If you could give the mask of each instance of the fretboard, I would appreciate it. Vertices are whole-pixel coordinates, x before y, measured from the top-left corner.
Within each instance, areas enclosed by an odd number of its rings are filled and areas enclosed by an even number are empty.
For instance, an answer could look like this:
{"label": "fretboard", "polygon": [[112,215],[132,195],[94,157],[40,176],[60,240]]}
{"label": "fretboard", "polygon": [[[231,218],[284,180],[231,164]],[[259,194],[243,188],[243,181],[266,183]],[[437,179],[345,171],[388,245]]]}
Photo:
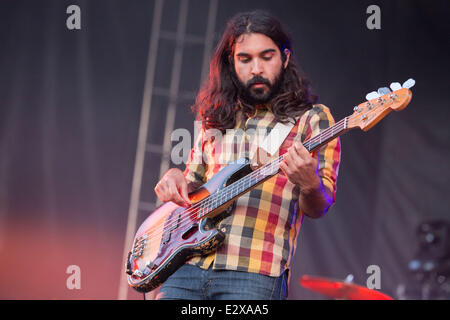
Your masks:
{"label": "fretboard", "polygon": [[[219,190],[202,201],[198,215],[198,218],[200,218],[229,201],[245,193],[257,185],[277,174],[280,170],[279,164],[283,161],[283,154],[276,159],[267,164],[264,165],[253,171],[244,177]],[[348,131],[347,126],[348,117],[346,117],[321,132],[317,135],[303,143],[304,147],[310,152],[313,152],[330,141]]]}

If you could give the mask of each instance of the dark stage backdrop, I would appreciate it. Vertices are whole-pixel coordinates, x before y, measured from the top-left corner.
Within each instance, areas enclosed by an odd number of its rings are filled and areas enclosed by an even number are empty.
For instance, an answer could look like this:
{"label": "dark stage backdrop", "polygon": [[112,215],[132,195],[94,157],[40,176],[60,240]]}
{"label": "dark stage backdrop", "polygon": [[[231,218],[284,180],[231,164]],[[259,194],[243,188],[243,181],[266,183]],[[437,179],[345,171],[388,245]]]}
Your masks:
{"label": "dark stage backdrop", "polygon": [[[127,220],[154,7],[154,1],[120,1],[106,0],[84,1],[0,1],[0,299],[116,299],[118,295]],[[317,220],[304,219],[291,274],[289,299],[324,299],[320,296],[299,286],[298,280],[303,274],[340,279],[352,274],[356,284],[366,285],[368,265],[377,265],[381,271],[381,291],[401,299],[401,285],[413,286],[414,282],[408,270],[408,263],[418,251],[416,228],[423,221],[439,219],[450,220],[449,173],[449,90],[448,1],[219,1],[215,26],[215,44],[227,20],[237,12],[257,8],[268,10],[283,20],[293,35],[296,61],[311,80],[321,102],[331,108],[336,121],[352,113],[352,107],[363,101],[366,93],[396,81],[402,82],[411,77],[416,80],[411,104],[402,112],[391,114],[369,132],[354,131],[342,137],[342,159],[338,181],[337,202],[325,217]],[[201,57],[193,44],[185,48],[179,90],[196,91],[200,84]],[[155,85],[168,88],[175,46],[163,40],[159,46]],[[209,1],[189,0],[187,32],[199,35],[203,32]],[[168,100],[154,97],[150,119],[149,139],[161,142]],[[161,29],[175,31],[181,1],[165,1]],[[192,132],[194,117],[189,108],[192,97],[178,104],[174,128],[186,128]],[[76,3],[81,9],[81,30],[68,30],[66,7]],[[381,10],[381,30],[369,30],[366,25],[368,5],[377,4]],[[144,175],[141,199],[154,199],[153,188],[157,181],[157,172]],[[67,267],[77,265],[81,272],[81,289],[69,289]],[[159,167],[161,159],[147,158],[146,172]],[[149,212],[141,209],[137,223],[143,222]],[[143,298],[130,289],[128,299]]]}

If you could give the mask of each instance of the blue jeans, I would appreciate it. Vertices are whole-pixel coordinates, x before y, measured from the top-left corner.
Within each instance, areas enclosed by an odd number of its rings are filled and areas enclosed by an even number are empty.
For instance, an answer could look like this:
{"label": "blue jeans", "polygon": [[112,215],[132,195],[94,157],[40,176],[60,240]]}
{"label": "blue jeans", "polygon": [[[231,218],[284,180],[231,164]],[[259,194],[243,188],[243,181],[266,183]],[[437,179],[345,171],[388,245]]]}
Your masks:
{"label": "blue jeans", "polygon": [[287,272],[285,272],[279,277],[272,277],[254,273],[224,270],[213,270],[211,266],[207,271],[196,266],[186,264],[181,267],[164,282],[160,289],[157,299],[166,300],[180,299],[197,300],[283,300],[287,298]]}

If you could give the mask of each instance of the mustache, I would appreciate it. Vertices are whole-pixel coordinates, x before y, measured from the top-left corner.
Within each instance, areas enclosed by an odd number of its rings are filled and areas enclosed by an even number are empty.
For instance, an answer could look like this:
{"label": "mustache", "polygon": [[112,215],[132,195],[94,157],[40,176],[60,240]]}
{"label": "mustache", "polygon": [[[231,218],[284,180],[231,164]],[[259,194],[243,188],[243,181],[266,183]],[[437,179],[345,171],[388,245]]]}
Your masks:
{"label": "mustache", "polygon": [[266,84],[269,87],[271,87],[270,81],[267,79],[260,76],[255,76],[247,82],[247,88],[249,88],[254,84],[258,83],[262,84]]}

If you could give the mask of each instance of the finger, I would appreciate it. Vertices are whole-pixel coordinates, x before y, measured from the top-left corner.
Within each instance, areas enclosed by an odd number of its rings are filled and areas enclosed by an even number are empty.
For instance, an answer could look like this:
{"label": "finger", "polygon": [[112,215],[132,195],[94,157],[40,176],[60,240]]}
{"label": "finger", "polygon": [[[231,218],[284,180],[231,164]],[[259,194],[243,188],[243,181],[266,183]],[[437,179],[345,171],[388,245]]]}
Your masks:
{"label": "finger", "polygon": [[291,171],[285,161],[282,161],[280,164],[280,168],[286,176],[289,176],[291,173]]}
{"label": "finger", "polygon": [[169,180],[167,181],[168,185],[168,192],[170,199],[170,201],[172,201],[181,206],[187,206],[188,204],[181,196],[175,183],[173,180]]}
{"label": "finger", "polygon": [[167,192],[165,187],[163,183],[161,182],[159,182],[154,189],[156,194],[160,201],[164,202],[168,201]]}
{"label": "finger", "polygon": [[290,157],[291,161],[290,165],[295,167],[298,168],[301,166],[303,158],[302,157],[295,148],[292,148],[290,151]]}
{"label": "finger", "polygon": [[310,156],[310,154],[309,152],[303,144],[299,143],[295,143],[294,146],[294,148],[297,153],[300,157],[304,158],[308,156]]}
{"label": "finger", "polygon": [[281,161],[279,165],[280,169],[284,175],[287,175],[285,171],[286,169],[286,165],[284,161]]}
{"label": "finger", "polygon": [[290,156],[294,158],[299,156],[299,154],[295,147],[294,146],[290,148],[289,148],[288,152]]}
{"label": "finger", "polygon": [[294,142],[291,148],[297,153],[300,151],[297,151],[301,149],[303,145],[299,142]]}
{"label": "finger", "polygon": [[304,164],[304,160],[297,152],[293,147],[289,152],[289,154],[287,164],[291,169],[297,169],[301,168]]}
{"label": "finger", "polygon": [[285,153],[284,156],[282,163],[283,163],[288,167],[292,166],[292,157],[289,151]]}
{"label": "finger", "polygon": [[191,202],[188,195],[188,186],[186,182],[187,181],[182,181],[180,186],[180,190],[182,198],[183,198],[186,203],[191,204]]}

